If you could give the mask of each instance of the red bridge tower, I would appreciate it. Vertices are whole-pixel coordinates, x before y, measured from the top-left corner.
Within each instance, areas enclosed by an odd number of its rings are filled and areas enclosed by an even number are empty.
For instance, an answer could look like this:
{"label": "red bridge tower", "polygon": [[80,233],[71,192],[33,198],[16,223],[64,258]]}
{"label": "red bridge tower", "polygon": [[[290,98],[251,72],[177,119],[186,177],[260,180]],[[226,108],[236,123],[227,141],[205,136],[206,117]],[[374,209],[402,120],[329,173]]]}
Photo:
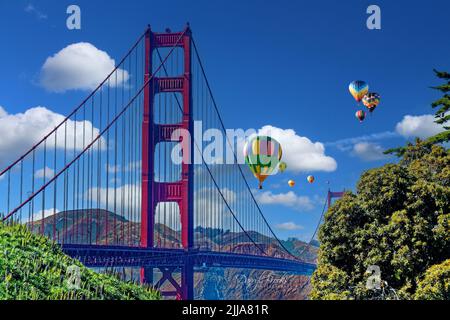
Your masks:
{"label": "red bridge tower", "polygon": [[[192,102],[191,69],[191,31],[188,25],[183,32],[173,33],[153,33],[149,27],[145,37],[145,77],[144,81],[149,83],[144,92],[144,111],[142,129],[142,178],[141,211],[141,247],[154,248],[154,236],[155,214],[158,203],[163,202],[176,202],[179,207],[181,226],[182,247],[187,251],[193,249],[193,187],[192,152],[193,142],[191,138],[189,159],[190,163],[183,163],[181,167],[181,180],[176,182],[159,182],[155,181],[154,173],[155,151],[157,144],[161,142],[182,142],[178,140],[172,140],[172,132],[178,129],[183,129],[193,132]],[[178,47],[183,49],[184,55],[184,74],[172,77],[152,77],[153,63],[152,58],[153,50],[163,47],[170,48]],[[154,120],[154,104],[157,93],[177,92],[182,95],[183,114],[181,123],[169,124],[156,124]],[[178,268],[159,268],[164,276],[158,281],[157,287],[168,280],[176,290],[162,294],[189,300],[193,299],[193,266],[188,259],[181,271],[181,285],[173,279],[173,272]],[[153,283],[153,268],[141,268],[141,283]]]}

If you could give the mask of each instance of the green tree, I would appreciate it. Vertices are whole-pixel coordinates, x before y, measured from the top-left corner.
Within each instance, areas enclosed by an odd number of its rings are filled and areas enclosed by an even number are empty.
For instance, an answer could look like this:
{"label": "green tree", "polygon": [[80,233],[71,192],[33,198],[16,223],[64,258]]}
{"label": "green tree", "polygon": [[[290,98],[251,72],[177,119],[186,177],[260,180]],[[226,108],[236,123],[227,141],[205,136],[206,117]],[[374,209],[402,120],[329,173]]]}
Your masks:
{"label": "green tree", "polygon": [[[373,292],[365,287],[368,275],[366,271],[370,265],[380,266],[382,280],[387,282],[403,298],[413,298],[420,280],[428,268],[449,258],[450,238],[450,153],[441,146],[419,141],[415,144],[407,147],[399,164],[388,164],[383,167],[369,170],[362,175],[357,185],[356,194],[348,192],[329,209],[319,232],[320,245],[318,267],[312,278],[313,289],[311,295],[311,299],[348,298],[364,299],[372,296]],[[339,278],[339,283],[333,283]]]}
{"label": "green tree", "polygon": [[435,70],[434,71],[439,78],[444,80],[443,84],[432,88],[443,93],[443,97],[433,102],[432,105],[433,108],[438,108],[435,113],[436,123],[444,126],[445,131],[442,132],[434,136],[429,138],[427,141],[433,144],[439,143],[446,142],[450,141],[450,127],[445,125],[450,121],[450,114],[448,114],[450,107],[450,94],[449,96],[450,88],[450,73],[446,72],[442,72]]}
{"label": "green tree", "polygon": [[311,293],[309,298],[315,300],[342,300],[349,299],[350,295],[350,290],[347,289],[348,275],[343,271],[332,265],[328,264],[321,264],[318,268],[313,275],[311,279],[311,283],[314,289]]}
{"label": "green tree", "polygon": [[[446,125],[450,122],[450,116],[449,112],[450,108],[450,73],[434,70],[437,77],[444,80],[444,83],[438,86],[433,87],[431,88],[439,91],[444,94],[441,98],[433,102],[431,105],[433,109],[437,109],[435,112],[435,123],[439,124],[443,126],[444,131],[441,132],[425,140],[425,143],[430,145],[442,143],[450,141],[450,126]],[[396,154],[397,156],[401,156],[406,152],[406,147],[401,147],[390,149],[385,151],[385,154]],[[408,143],[407,147],[411,147],[412,143]]]}
{"label": "green tree", "polygon": [[437,265],[430,267],[426,272],[423,280],[418,283],[418,287],[415,295],[415,299],[422,300],[450,300],[450,258],[442,263]]}

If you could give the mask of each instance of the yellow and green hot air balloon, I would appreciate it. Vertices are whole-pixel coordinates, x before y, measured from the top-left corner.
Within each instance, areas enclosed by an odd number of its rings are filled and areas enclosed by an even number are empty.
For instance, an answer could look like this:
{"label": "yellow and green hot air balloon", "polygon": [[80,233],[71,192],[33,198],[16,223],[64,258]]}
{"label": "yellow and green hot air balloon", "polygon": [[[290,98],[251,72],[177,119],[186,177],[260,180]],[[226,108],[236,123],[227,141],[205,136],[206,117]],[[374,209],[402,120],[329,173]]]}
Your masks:
{"label": "yellow and green hot air balloon", "polygon": [[287,169],[287,164],[284,162],[280,162],[278,166],[279,171],[282,173]]}
{"label": "yellow and green hot air balloon", "polygon": [[262,189],[262,184],[265,179],[275,171],[278,166],[282,156],[282,149],[279,142],[271,137],[267,136],[256,136],[247,141],[244,147],[244,153],[245,161],[253,174],[259,180],[259,189]]}

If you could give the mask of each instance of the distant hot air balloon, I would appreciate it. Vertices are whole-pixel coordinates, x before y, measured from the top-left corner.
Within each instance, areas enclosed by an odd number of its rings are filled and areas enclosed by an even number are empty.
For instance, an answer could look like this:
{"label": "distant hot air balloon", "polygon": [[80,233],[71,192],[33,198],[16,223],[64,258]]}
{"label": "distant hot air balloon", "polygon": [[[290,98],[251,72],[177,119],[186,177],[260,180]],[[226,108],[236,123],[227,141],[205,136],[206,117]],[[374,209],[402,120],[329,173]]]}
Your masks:
{"label": "distant hot air balloon", "polygon": [[292,187],[295,185],[295,181],[293,180],[289,180],[288,183],[289,186]]}
{"label": "distant hot air balloon", "polygon": [[314,176],[310,175],[307,177],[307,181],[310,183],[313,183],[315,179]]}
{"label": "distant hot air balloon", "polygon": [[373,112],[380,102],[381,98],[381,97],[378,93],[370,92],[365,95],[362,100],[363,104],[368,108],[370,112]]}
{"label": "distant hot air balloon", "polygon": [[280,162],[278,166],[279,171],[282,173],[287,169],[287,164],[284,162]]}
{"label": "distant hot air balloon", "polygon": [[246,163],[259,182],[259,189],[262,189],[262,183],[278,166],[282,156],[282,148],[278,141],[268,136],[256,136],[249,141],[247,141],[244,147],[244,155]]}
{"label": "distant hot air balloon", "polygon": [[358,80],[350,83],[349,88],[349,90],[352,95],[357,102],[360,102],[364,96],[368,93],[368,90],[369,88],[367,83],[363,81],[359,80]]}
{"label": "distant hot air balloon", "polygon": [[360,122],[363,122],[364,118],[365,120],[366,114],[363,110],[358,110],[355,114],[356,118],[359,119]]}

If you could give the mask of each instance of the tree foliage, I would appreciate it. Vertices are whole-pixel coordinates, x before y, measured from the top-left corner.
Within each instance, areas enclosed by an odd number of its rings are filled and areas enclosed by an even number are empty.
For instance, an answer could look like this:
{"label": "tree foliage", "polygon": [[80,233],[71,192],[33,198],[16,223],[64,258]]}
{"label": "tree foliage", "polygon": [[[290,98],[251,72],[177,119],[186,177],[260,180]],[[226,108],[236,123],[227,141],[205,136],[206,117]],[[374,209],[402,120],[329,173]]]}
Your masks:
{"label": "tree foliage", "polygon": [[450,300],[450,259],[448,259],[440,264],[430,267],[425,273],[424,279],[418,283],[418,287],[415,294],[415,298],[419,300]]}
{"label": "tree foliage", "polygon": [[[441,132],[425,140],[425,143],[430,145],[444,143],[450,141],[450,126],[448,126],[450,119],[450,77],[450,73],[434,70],[436,76],[444,81],[444,83],[440,85],[431,88],[437,90],[443,94],[443,96],[431,104],[432,108],[436,110],[435,113],[435,123],[439,124],[443,126],[444,131]],[[401,147],[389,149],[384,152],[386,154],[395,154],[398,156],[403,156],[407,148],[413,146],[410,142],[406,147]]]}
{"label": "tree foliage", "polygon": [[432,108],[437,109],[435,112],[435,123],[443,125],[445,131],[442,132],[434,136],[429,138],[427,141],[432,144],[446,142],[450,141],[450,126],[447,124],[450,120],[450,113],[449,115],[450,107],[450,73],[434,70],[438,78],[443,79],[444,83],[440,85],[432,88],[439,91],[444,94],[441,98],[437,100],[432,103]]}
{"label": "tree foliage", "polygon": [[364,286],[369,275],[365,271],[372,265],[378,265],[381,270],[381,278],[398,291],[398,295],[403,298],[413,298],[427,269],[450,258],[450,153],[441,146],[418,141],[415,145],[408,146],[399,164],[388,164],[383,167],[369,170],[362,175],[357,185],[356,194],[348,192],[329,209],[319,232],[320,246],[318,268],[312,278],[313,289],[311,295],[312,299],[349,298],[366,299],[373,293]]}

